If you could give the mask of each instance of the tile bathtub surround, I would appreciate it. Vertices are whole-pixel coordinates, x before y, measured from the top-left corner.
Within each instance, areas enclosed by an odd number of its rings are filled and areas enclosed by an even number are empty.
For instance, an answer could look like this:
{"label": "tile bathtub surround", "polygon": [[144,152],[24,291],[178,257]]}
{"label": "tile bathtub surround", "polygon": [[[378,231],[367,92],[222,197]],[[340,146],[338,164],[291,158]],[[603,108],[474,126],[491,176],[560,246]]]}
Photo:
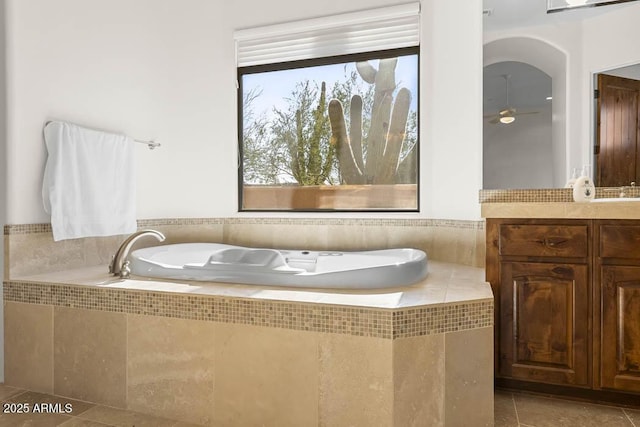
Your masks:
{"label": "tile bathtub surround", "polygon": [[198,424],[209,425],[213,423],[212,411],[200,401],[214,402],[214,384],[215,358],[218,347],[215,343],[220,339],[216,335],[217,325],[213,322],[209,322],[141,315],[128,315],[127,320],[127,390],[128,408],[142,412],[152,410],[155,415],[175,418]]}
{"label": "tile bathtub surround", "polygon": [[53,347],[54,357],[54,394],[67,396],[86,401],[94,402],[116,407],[124,407],[126,403],[125,399],[126,387],[126,341],[127,319],[124,314],[97,310],[75,309],[64,307],[54,307],[53,327],[54,331]]}
{"label": "tile bathtub surround", "polygon": [[[166,243],[191,242],[215,242],[260,247],[347,250],[367,250],[384,248],[411,247],[426,251],[430,259],[479,267],[484,266],[485,249],[483,221],[467,221],[420,219],[319,219],[275,218],[184,218],[180,219],[155,219],[138,221],[138,229],[152,228],[162,232],[168,237]],[[53,242],[50,224],[21,224],[4,226],[5,250],[5,280],[23,276],[94,265],[108,265],[112,256],[126,236],[100,237],[68,240]],[[157,240],[144,238],[136,242],[136,248],[158,244]]]}
{"label": "tile bathtub surround", "polygon": [[4,347],[12,351],[5,351],[5,364],[4,369],[6,382],[16,387],[44,393],[53,393],[53,306],[8,302],[5,295],[4,312]]}
{"label": "tile bathtub surround", "polygon": [[[444,393],[449,389],[457,404],[473,415],[477,425],[492,425],[493,414],[478,405],[486,405],[493,390],[492,377],[485,381],[485,371],[491,376],[492,327],[399,339],[388,339],[223,323],[104,312],[83,309],[53,307],[65,313],[53,317],[56,332],[52,347],[66,349],[54,352],[55,390],[67,399],[88,400],[93,404],[111,406],[115,408],[93,407],[73,416],[95,421],[120,420],[117,425],[138,425],[132,414],[121,412],[125,409],[193,424],[238,426],[251,425],[284,426],[314,425],[323,426],[458,426],[460,408],[447,405]],[[125,375],[126,389],[107,387],[120,394],[104,393],[105,383],[93,376],[100,372],[120,378]],[[474,362],[468,363],[469,346],[473,346]],[[454,354],[464,342],[470,342],[459,355]],[[122,363],[122,346],[125,346],[126,364]],[[79,366],[79,372],[68,371],[71,365]],[[467,382],[464,377],[470,370],[474,371]],[[78,376],[94,377],[92,382]],[[44,326],[31,324],[32,329]]]}
{"label": "tile bathtub surround", "polygon": [[[7,324],[19,323],[34,310],[36,317],[23,323],[27,336],[37,329],[51,332],[24,347],[7,345],[7,361],[43,342],[46,351],[41,352],[49,367],[44,375],[53,391],[73,398],[202,425],[327,425],[410,425],[428,420],[429,425],[457,425],[445,419],[456,419],[442,397],[443,390],[456,384],[458,366],[444,364],[447,338],[455,334],[484,335],[493,326],[493,298],[481,269],[435,261],[432,252],[428,276],[424,283],[396,289],[358,292],[277,288],[222,284],[182,283],[133,279],[124,281],[108,276],[102,266],[61,270],[49,257],[47,264],[54,272],[33,269],[39,259],[16,264],[20,274],[4,281],[5,313],[16,318]],[[395,220],[324,220],[237,219],[189,224],[144,222],[141,228],[152,228],[193,241],[208,233],[207,239],[237,244],[250,235],[260,244],[292,243],[282,238],[300,233],[313,236],[305,243],[328,242],[389,247],[409,242],[430,247],[443,239],[441,256],[471,260],[479,254],[473,247],[479,239],[484,246],[484,226],[478,222]],[[39,250],[37,244],[31,246],[29,228],[5,229],[5,242],[22,244],[24,257]],[[474,376],[476,386],[457,395],[461,402],[468,398],[469,411],[492,390],[492,380],[480,383]],[[477,407],[483,425],[490,425],[492,418]],[[50,238],[50,233],[35,227],[37,238]],[[101,245],[83,238],[72,245]],[[492,359],[476,369],[491,372]],[[485,351],[492,352],[492,337],[485,339]],[[16,381],[23,381],[27,374],[23,369]],[[98,378],[110,376],[111,380],[103,385]]]}

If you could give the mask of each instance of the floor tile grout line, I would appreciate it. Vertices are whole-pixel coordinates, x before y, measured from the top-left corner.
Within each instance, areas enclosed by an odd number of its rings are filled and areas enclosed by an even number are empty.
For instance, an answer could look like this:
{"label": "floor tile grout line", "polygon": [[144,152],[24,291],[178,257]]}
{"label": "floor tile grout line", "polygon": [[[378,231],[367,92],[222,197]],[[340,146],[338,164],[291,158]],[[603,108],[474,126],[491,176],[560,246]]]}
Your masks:
{"label": "floor tile grout line", "polygon": [[636,427],[635,423],[633,421],[630,417],[626,410],[623,407],[622,409],[621,407],[622,411],[633,427]]}
{"label": "floor tile grout line", "polygon": [[90,419],[86,419],[79,416],[69,415],[67,415],[69,418],[78,420],[83,422],[88,421],[98,424],[101,426],[108,427],[118,427],[114,424],[109,424],[105,422],[92,420]]}
{"label": "floor tile grout line", "polygon": [[511,393],[511,398],[514,410],[516,416],[516,420],[519,427],[521,425],[518,412],[517,407],[515,400],[515,397],[514,393]]}
{"label": "floor tile grout line", "polygon": [[3,403],[8,402],[13,399],[28,392],[27,390],[17,389],[17,392],[6,397],[1,402]]}

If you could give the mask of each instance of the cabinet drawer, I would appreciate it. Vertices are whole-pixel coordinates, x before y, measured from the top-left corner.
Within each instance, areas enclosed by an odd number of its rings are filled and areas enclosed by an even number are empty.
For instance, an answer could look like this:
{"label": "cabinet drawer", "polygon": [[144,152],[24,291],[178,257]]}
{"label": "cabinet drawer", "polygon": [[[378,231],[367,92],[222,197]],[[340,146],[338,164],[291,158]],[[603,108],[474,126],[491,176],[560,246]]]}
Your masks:
{"label": "cabinet drawer", "polygon": [[599,255],[603,258],[618,258],[635,259],[640,258],[640,225],[636,226],[632,225],[600,225],[600,242]]}
{"label": "cabinet drawer", "polygon": [[537,225],[501,224],[499,234],[499,249],[500,255],[559,257],[583,258],[588,256],[588,232],[587,225]]}

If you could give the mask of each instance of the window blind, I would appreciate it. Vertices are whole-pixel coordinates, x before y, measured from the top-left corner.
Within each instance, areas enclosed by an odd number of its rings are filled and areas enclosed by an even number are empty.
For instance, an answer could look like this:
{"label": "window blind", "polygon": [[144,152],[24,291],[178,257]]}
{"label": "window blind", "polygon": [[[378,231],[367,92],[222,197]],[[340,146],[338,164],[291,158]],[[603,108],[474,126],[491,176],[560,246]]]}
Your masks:
{"label": "window blind", "polygon": [[420,3],[412,3],[401,5],[367,10],[343,14],[234,31],[236,46],[237,66],[241,67],[358,53],[406,47],[420,45]]}

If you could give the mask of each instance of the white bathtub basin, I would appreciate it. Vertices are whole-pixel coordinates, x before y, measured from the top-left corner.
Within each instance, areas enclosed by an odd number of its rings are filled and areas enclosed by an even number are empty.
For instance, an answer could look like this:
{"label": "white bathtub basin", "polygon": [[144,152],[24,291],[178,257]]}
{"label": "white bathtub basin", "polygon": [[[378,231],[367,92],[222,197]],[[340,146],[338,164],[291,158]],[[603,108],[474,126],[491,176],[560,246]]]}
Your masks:
{"label": "white bathtub basin", "polygon": [[225,282],[251,284],[322,288],[368,289],[410,285],[419,281],[427,276],[427,255],[418,249],[395,249],[355,252],[260,249],[213,243],[185,243],[150,247],[133,251],[128,258],[132,274],[147,277],[188,280]]}

